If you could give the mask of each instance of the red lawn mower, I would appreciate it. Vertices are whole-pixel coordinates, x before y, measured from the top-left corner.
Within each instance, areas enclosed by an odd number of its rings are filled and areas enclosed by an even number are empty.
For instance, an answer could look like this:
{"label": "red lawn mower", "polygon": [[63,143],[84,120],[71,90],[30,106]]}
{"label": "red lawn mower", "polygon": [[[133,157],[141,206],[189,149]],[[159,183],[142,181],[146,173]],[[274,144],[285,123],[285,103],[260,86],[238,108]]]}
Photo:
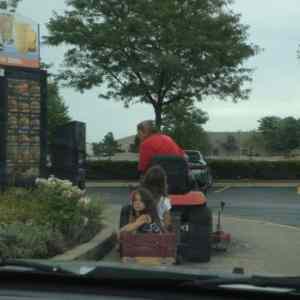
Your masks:
{"label": "red lawn mower", "polygon": [[[186,159],[176,156],[157,156],[151,161],[151,166],[158,165],[164,169],[167,175],[169,197],[172,205],[172,221],[175,226],[176,246],[176,261],[178,264],[185,261],[202,262],[206,262],[210,261],[212,249],[225,251],[227,248],[231,239],[230,234],[226,233],[222,230],[221,217],[225,204],[222,204],[218,214],[218,221],[216,231],[213,233],[213,219],[211,210],[207,207],[207,199],[203,192],[197,189],[196,185],[191,179],[188,165]],[[123,207],[120,217],[120,228],[128,223],[129,205]],[[135,243],[135,256],[144,256],[141,252],[145,250],[144,246],[139,247]],[[154,250],[153,256],[163,252]],[[147,255],[151,255],[151,251],[147,251]],[[128,238],[123,241],[130,241]],[[121,252],[121,256],[126,254]],[[144,239],[147,239],[147,233]],[[127,247],[122,248],[127,250]]]}

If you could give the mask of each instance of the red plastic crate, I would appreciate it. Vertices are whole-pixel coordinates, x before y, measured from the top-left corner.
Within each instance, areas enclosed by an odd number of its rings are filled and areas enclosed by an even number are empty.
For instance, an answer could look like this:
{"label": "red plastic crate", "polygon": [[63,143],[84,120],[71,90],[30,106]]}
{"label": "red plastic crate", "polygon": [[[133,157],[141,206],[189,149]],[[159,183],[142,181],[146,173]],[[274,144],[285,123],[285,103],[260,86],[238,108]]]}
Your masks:
{"label": "red plastic crate", "polygon": [[171,264],[175,262],[176,254],[176,235],[172,233],[162,234],[153,234],[149,233],[143,234],[135,234],[122,232],[120,237],[121,257],[123,262],[136,262],[146,264]]}

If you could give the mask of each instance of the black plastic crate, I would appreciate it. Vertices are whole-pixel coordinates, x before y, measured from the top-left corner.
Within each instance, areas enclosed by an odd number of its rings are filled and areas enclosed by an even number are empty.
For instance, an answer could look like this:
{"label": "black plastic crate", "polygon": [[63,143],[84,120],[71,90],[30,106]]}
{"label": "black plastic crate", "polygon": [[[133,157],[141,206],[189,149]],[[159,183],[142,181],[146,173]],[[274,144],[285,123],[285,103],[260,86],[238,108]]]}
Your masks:
{"label": "black plastic crate", "polygon": [[177,230],[179,235],[178,240],[178,253],[182,258],[183,260],[197,262],[209,262],[211,255],[211,250],[212,222],[212,213],[210,209],[205,205],[201,206],[183,206],[176,206],[172,208],[172,214],[173,218],[178,220],[180,220],[176,222]]}

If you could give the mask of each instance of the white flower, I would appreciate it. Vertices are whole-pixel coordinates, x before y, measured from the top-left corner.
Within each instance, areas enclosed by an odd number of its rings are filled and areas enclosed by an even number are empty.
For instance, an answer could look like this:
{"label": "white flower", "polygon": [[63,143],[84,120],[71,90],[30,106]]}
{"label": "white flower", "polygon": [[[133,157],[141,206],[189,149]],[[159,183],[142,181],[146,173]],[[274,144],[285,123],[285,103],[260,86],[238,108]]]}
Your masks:
{"label": "white flower", "polygon": [[39,186],[42,185],[47,185],[48,181],[46,179],[40,178],[36,178],[35,183],[37,183],[35,184]]}
{"label": "white flower", "polygon": [[88,223],[89,221],[89,219],[87,217],[84,217],[83,222],[85,227]]}
{"label": "white flower", "polygon": [[72,182],[68,180],[64,180],[63,182],[62,180],[62,184],[66,187],[72,187]]}
{"label": "white flower", "polygon": [[85,205],[88,205],[91,201],[92,200],[88,197],[81,197],[79,201],[81,201],[79,202]]}

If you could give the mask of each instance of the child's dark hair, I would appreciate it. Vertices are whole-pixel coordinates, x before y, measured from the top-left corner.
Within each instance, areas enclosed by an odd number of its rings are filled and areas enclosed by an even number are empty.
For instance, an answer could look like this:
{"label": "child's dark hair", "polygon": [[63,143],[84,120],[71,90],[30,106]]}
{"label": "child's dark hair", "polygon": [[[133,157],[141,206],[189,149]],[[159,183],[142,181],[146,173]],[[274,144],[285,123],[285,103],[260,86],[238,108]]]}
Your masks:
{"label": "child's dark hair", "polygon": [[167,197],[167,176],[163,168],[158,165],[156,165],[152,167],[147,171],[143,180],[142,186],[150,190],[152,193],[156,202],[157,203],[163,195],[163,197]]}
{"label": "child's dark hair", "polygon": [[[144,212],[143,210],[142,214],[149,214],[152,218],[157,219],[157,211],[153,195],[152,194],[148,189],[141,187],[133,191],[131,195],[132,201],[134,200],[136,194],[139,194],[141,197],[141,201],[144,203],[145,207]],[[136,214],[133,208],[132,212],[133,216],[137,217],[136,216]]]}

